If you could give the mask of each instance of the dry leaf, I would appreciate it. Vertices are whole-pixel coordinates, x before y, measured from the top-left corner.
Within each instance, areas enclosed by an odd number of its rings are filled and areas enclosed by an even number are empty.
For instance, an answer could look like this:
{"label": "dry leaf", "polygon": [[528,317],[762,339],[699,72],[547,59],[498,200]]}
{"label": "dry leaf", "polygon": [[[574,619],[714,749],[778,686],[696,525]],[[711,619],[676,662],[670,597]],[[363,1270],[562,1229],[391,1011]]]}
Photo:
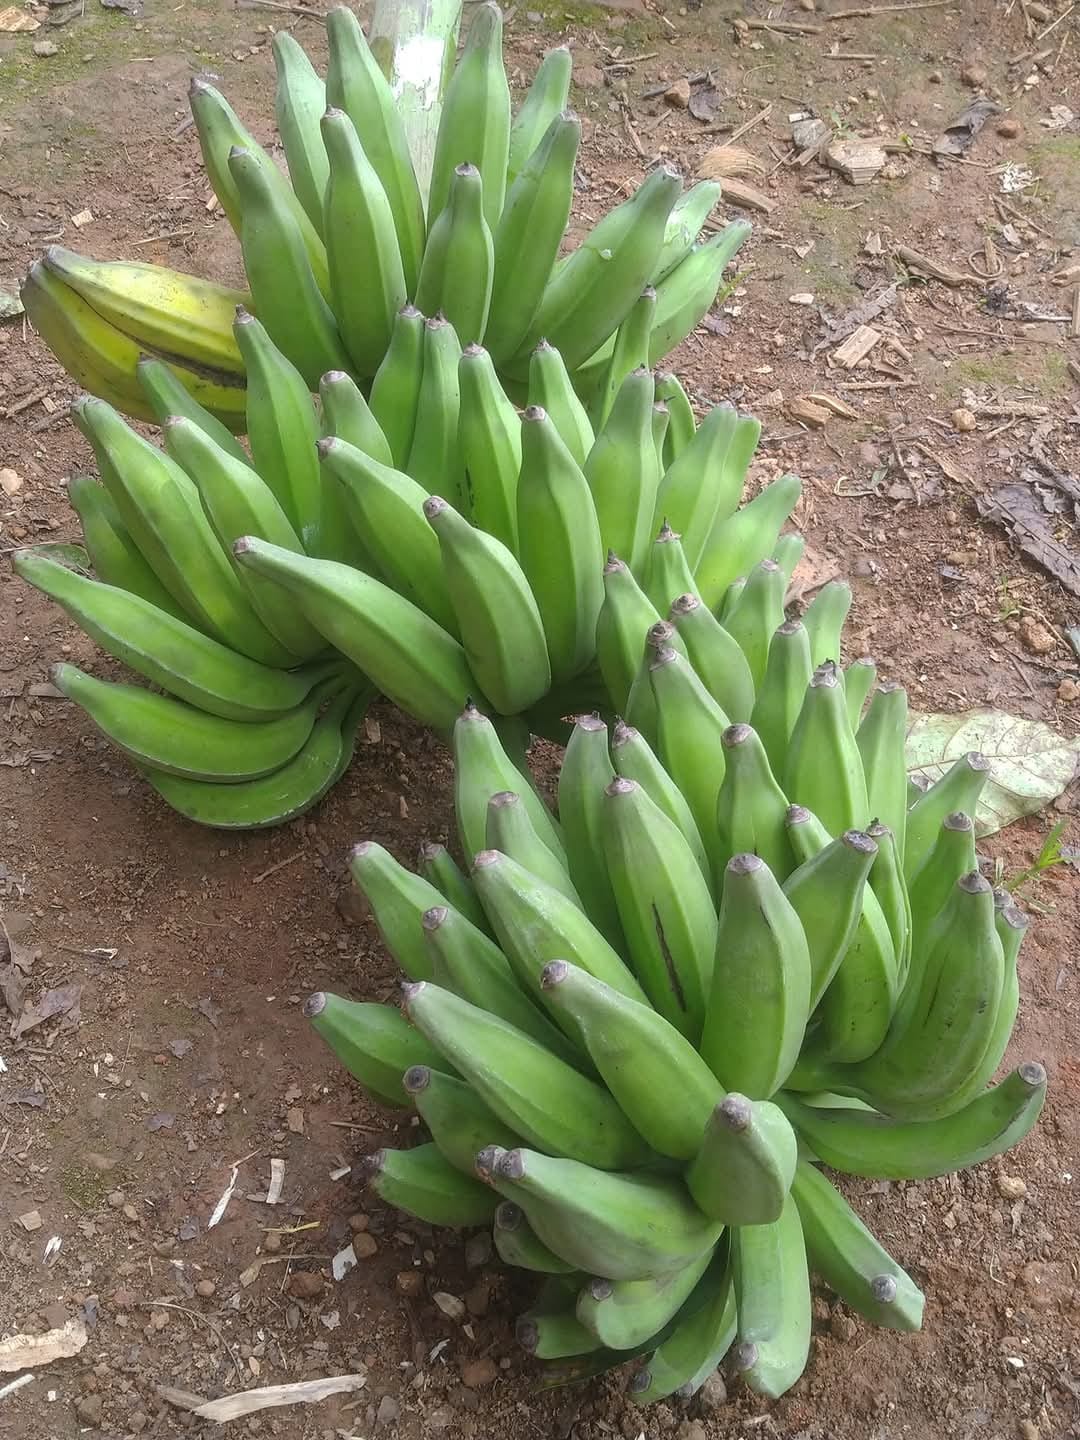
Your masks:
{"label": "dry leaf", "polygon": [[70,983],[47,991],[36,1004],[27,1005],[14,1025],[13,1038],[17,1038],[56,1015],[67,1015],[69,1025],[75,1024],[80,1017],[81,984]]}
{"label": "dry leaf", "polygon": [[40,27],[40,22],[32,17],[25,11],[16,6],[10,6],[0,10],[0,33],[31,33]]}
{"label": "dry leaf", "polygon": [[757,157],[740,145],[722,144],[711,148],[703,157],[698,167],[697,174],[700,178],[715,179],[734,178],[765,174],[765,166]]}

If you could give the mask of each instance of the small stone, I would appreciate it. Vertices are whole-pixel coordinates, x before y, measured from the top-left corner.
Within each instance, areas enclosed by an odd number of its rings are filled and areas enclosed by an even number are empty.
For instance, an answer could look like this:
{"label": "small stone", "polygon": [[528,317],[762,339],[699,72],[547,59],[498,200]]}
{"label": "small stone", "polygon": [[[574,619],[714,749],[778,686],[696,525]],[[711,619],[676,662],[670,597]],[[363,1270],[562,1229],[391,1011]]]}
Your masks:
{"label": "small stone", "polygon": [[370,1223],[369,1216],[362,1212],[356,1212],[348,1217],[348,1224],[352,1232],[356,1234],[367,1231]]}
{"label": "small stone", "polygon": [[1075,681],[1066,677],[1060,683],[1057,689],[1057,698],[1064,702],[1072,702],[1080,698],[1080,685]]}
{"label": "small stone", "polygon": [[812,13],[816,11],[816,5],[815,0],[799,0],[799,7],[804,11]]}
{"label": "small stone", "polygon": [[473,1318],[483,1318],[487,1314],[490,1303],[490,1283],[482,1280],[465,1292],[464,1298],[467,1310]]}
{"label": "small stone", "polygon": [[149,1323],[153,1330],[160,1332],[169,1324],[169,1312],[163,1309],[155,1309],[150,1311]]}
{"label": "small stone", "polygon": [[286,1112],[286,1121],[287,1129],[292,1133],[302,1135],[304,1132],[304,1113],[302,1109],[298,1107],[290,1107]]}
{"label": "small stone", "polygon": [[1038,0],[1035,0],[1027,5],[1027,13],[1033,19],[1040,22],[1045,22],[1050,20],[1053,12],[1049,7]]}
{"label": "small stone", "polygon": [[601,89],[604,84],[604,75],[601,69],[594,65],[583,65],[576,69],[573,78],[579,88],[584,89]]}
{"label": "small stone", "polygon": [[841,1311],[837,1311],[832,1314],[830,1322],[830,1333],[838,1340],[842,1342],[849,1342],[856,1336],[858,1327],[852,1317]]}
{"label": "small stone", "polygon": [[287,1287],[288,1293],[298,1299],[314,1299],[321,1295],[324,1288],[324,1280],[320,1271],[295,1271],[290,1275]]}
{"label": "small stone", "polygon": [[960,79],[962,83],[973,89],[980,89],[985,86],[988,79],[988,72],[985,66],[977,62],[969,62],[960,70]]}
{"label": "small stone", "polygon": [[265,1235],[262,1244],[262,1248],[269,1253],[275,1253],[280,1252],[282,1245],[282,1240],[280,1234],[275,1231],[268,1231]]}
{"label": "small stone", "polygon": [[358,1260],[370,1259],[378,1252],[378,1244],[374,1236],[367,1232],[361,1232],[353,1236],[352,1247]]}
{"label": "small stone", "polygon": [[968,409],[960,407],[952,412],[951,417],[952,423],[957,432],[968,433],[976,430],[976,416]]}
{"label": "small stone", "polygon": [[103,1405],[103,1397],[95,1393],[81,1397],[75,1404],[75,1412],[80,1421],[88,1425],[96,1427],[101,1423]]}
{"label": "small stone", "polygon": [[1003,138],[1010,139],[1017,138],[1021,132],[1021,127],[1019,121],[1010,117],[1002,120],[997,127],[997,134]]}
{"label": "small stone", "polygon": [[699,1420],[684,1420],[678,1427],[675,1433],[677,1440],[708,1440],[708,1436],[704,1426]]}
{"label": "small stone", "polygon": [[827,1301],[822,1296],[816,1295],[812,1297],[811,1305],[812,1321],[815,1326],[825,1326],[829,1324],[831,1319],[831,1311]]}
{"label": "small stone", "polygon": [[116,1190],[108,1194],[107,1198],[107,1202],[110,1207],[120,1209],[124,1204],[124,1196],[123,1192]]}
{"label": "small stone", "polygon": [[398,1272],[395,1279],[395,1284],[399,1293],[410,1298],[414,1298],[420,1295],[423,1287],[423,1277],[417,1269]]}
{"label": "small stone", "polygon": [[927,77],[929,84],[939,84],[943,83],[943,75],[941,71],[937,70],[932,70]]}
{"label": "small stone", "polygon": [[788,297],[788,303],[792,305],[803,307],[808,307],[814,305],[815,297],[812,292],[798,292]]}
{"label": "small stone", "polygon": [[467,1269],[478,1269],[488,1263],[492,1256],[493,1250],[491,1235],[489,1231],[485,1230],[470,1236],[465,1245],[465,1264]]}
{"label": "small stone", "polygon": [[0,488],[6,496],[14,496],[23,486],[23,479],[15,470],[9,467],[2,467],[0,471]]}
{"label": "small stone", "polygon": [[18,1223],[28,1232],[33,1232],[42,1228],[43,1221],[39,1211],[35,1209],[18,1216]]}
{"label": "small stone", "polygon": [[128,1419],[127,1424],[130,1431],[135,1434],[141,1434],[149,1422],[148,1416],[140,1410],[135,1410]]}
{"label": "small stone", "polygon": [[56,43],[48,40],[41,40],[33,43],[32,48],[33,53],[36,57],[43,58],[49,58],[59,54],[59,48]]}
{"label": "small stone", "polygon": [[[1040,1429],[1032,1420],[1025,1418],[1019,1420],[1018,1427],[1021,1440],[1040,1440]],[[1029,13],[1032,13],[1035,7],[1029,6]],[[1044,8],[1040,6],[1039,9]]]}
{"label": "small stone", "polygon": [[728,1399],[725,1381],[719,1370],[716,1370],[706,1379],[698,1393],[697,1399],[702,1411],[706,1415],[720,1411],[726,1404]]}
{"label": "small stone", "polygon": [[1003,1199],[1012,1202],[1023,1198],[1027,1193],[1027,1187],[1025,1182],[1022,1178],[1008,1175],[1004,1173],[999,1173],[996,1178],[996,1188]]}
{"label": "small stone", "polygon": [[1019,629],[1019,636],[1024,646],[1034,654],[1043,655],[1051,653],[1056,647],[1056,638],[1048,628],[1032,616],[1026,615],[1021,618]]}
{"label": "small stone", "polygon": [[135,1207],[129,1203],[125,1203],[122,1207],[122,1213],[127,1220],[132,1223],[137,1223],[138,1219],[138,1213]]}
{"label": "small stone", "polygon": [[201,1279],[196,1283],[195,1288],[196,1292],[200,1297],[209,1298],[215,1294],[216,1290],[216,1286],[214,1281],[209,1279]]}
{"label": "small stone", "polygon": [[385,1428],[396,1423],[400,1414],[400,1407],[398,1401],[390,1395],[385,1395],[380,1399],[376,1414],[375,1423],[375,1429]]}
{"label": "small stone", "polygon": [[433,1295],[434,1302],[438,1307],[449,1319],[460,1322],[466,1317],[466,1306],[460,1298],[448,1292],[440,1291]]}
{"label": "small stone", "polygon": [[664,99],[667,104],[679,109],[686,109],[689,105],[691,90],[689,79],[684,76],[669,87],[664,94]]}
{"label": "small stone", "polygon": [[448,1430],[454,1422],[454,1413],[450,1407],[445,1405],[439,1407],[430,1413],[427,1418],[427,1426],[431,1431],[440,1432]]}
{"label": "small stone", "polygon": [[498,1369],[494,1361],[489,1357],[483,1357],[465,1364],[461,1373],[463,1384],[471,1389],[482,1388],[492,1383],[497,1376]]}

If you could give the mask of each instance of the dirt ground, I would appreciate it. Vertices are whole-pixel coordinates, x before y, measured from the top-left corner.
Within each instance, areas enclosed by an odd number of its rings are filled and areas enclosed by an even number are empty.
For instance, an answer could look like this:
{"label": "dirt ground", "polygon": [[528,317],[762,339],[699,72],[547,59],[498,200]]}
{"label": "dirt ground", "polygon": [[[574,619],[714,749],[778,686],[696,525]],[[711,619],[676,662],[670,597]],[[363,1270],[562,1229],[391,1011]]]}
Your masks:
{"label": "dirt ground", "polygon": [[[81,986],[79,1022],[48,1022],[0,1052],[0,1336],[83,1320],[89,1342],[0,1401],[0,1437],[209,1433],[158,1387],[208,1396],[320,1375],[366,1374],[359,1393],[233,1422],[236,1432],[294,1437],[496,1437],[860,1440],[1062,1440],[1080,1435],[1080,1228],[1075,1197],[1080,1154],[1076,875],[1063,865],[1023,892],[1038,908],[1021,960],[1023,1003],[1009,1062],[1038,1057],[1050,1072],[1050,1102],[1035,1135],[1003,1160],[947,1181],[846,1186],[861,1213],[927,1292],[926,1328],[915,1337],[874,1330],[819,1293],[812,1360],[804,1379],[776,1406],[717,1384],[695,1402],[640,1411],[622,1397],[625,1376],[545,1395],[513,1339],[511,1317],[522,1302],[481,1238],[436,1234],[355,1192],[339,1173],[360,1154],[409,1132],[411,1120],[369,1107],[305,1024],[300,1003],[315,988],[382,1000],[395,994],[395,972],[344,882],[348,844],[372,837],[410,861],[423,838],[447,839],[452,821],[446,755],[426,733],[380,706],[348,775],[314,816],[267,835],[226,838],[179,821],[44,681],[61,654],[109,673],[93,645],[0,564],[0,908],[12,939],[35,955],[30,989]],[[757,122],[738,140],[767,172],[746,177],[775,207],[757,214],[736,290],[675,358],[703,405],[730,398],[765,422],[757,479],[791,468],[806,480],[800,513],[817,579],[842,570],[856,586],[850,654],[871,653],[924,710],[989,703],[1078,733],[1080,684],[1065,630],[1076,621],[1077,597],[1028,563],[976,503],[1002,483],[1050,483],[1054,553],[1069,555],[1080,439],[1080,343],[1067,322],[1073,290],[1053,276],[1080,263],[1080,123],[1057,110],[1080,97],[1080,12],[1063,0],[969,0],[832,19],[811,1],[748,9],[742,26],[729,5],[645,10],[632,0],[602,10],[577,1],[510,13],[506,36],[517,87],[558,38],[572,44],[584,134],[578,220],[597,214],[659,154],[691,173],[724,135],[706,124]],[[223,216],[212,210],[184,97],[191,73],[210,69],[261,139],[272,138],[270,22],[283,21],[321,57],[321,25],[279,10],[151,0],[139,16],[90,0],[52,12],[69,23],[0,38],[0,291],[50,242],[238,278],[237,248]],[[0,549],[76,532],[63,487],[90,459],[65,413],[71,385],[19,318],[0,323],[0,467],[16,472],[0,495]],[[790,115],[811,111],[846,139],[881,137],[899,146],[873,183],[855,188],[815,162],[790,165]],[[875,322],[885,338],[854,371],[829,363],[851,310],[903,279]],[[1001,103],[959,163],[919,154],[971,100],[974,85]],[[1013,876],[1037,855],[1054,814],[1031,819],[987,843]],[[897,273],[889,256],[900,245],[969,278],[954,285]],[[791,419],[790,402],[816,392],[851,407],[816,430]],[[704,122],[652,90],[707,72],[692,92]],[[355,1232],[359,1266],[337,1283],[328,1262]],[[286,1162],[281,1204],[263,1204],[273,1156]],[[207,1224],[236,1163],[239,1183],[220,1225]]]}

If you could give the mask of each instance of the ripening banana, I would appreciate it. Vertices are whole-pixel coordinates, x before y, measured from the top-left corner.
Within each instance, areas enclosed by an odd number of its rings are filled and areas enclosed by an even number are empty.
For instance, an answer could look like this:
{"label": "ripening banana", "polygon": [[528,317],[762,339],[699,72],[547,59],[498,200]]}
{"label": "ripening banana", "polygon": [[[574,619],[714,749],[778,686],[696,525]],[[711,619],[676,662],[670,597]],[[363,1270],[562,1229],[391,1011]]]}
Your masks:
{"label": "ripening banana", "polygon": [[471,882],[459,867],[447,847],[441,843],[424,841],[419,848],[417,864],[418,872],[444,896],[449,906],[486,934],[490,933],[482,907]]}
{"label": "ripening banana", "polygon": [[738,642],[750,666],[756,690],[760,691],[764,681],[772,638],[785,619],[784,600],[787,581],[779,565],[770,558],[765,558],[749,571],[745,585],[736,603],[724,618],[724,627]]}
{"label": "ripening banana", "polygon": [[322,436],[338,438],[357,448],[380,464],[391,466],[393,461],[389,443],[361,390],[350,375],[342,371],[331,371],[320,377],[319,390]]}
{"label": "ripening banana", "polygon": [[702,181],[683,192],[673,207],[668,219],[663,245],[650,281],[654,285],[658,284],[670,274],[690,252],[707,220],[721,197],[721,185],[715,181]]}
{"label": "ripening banana", "polygon": [[597,621],[596,640],[597,657],[612,708],[619,714],[625,710],[641,661],[643,640],[646,632],[662,618],[636,580],[629,566],[610,552],[603,570],[604,598]]}
{"label": "ripening banana", "polygon": [[565,1275],[575,1273],[575,1267],[559,1257],[542,1242],[530,1226],[521,1207],[513,1202],[504,1201],[499,1204],[494,1216],[493,1235],[495,1250],[504,1264],[541,1273]]}
{"label": "ripening banana", "polygon": [[990,775],[990,761],[979,752],[969,752],[957,759],[915,802],[907,813],[905,831],[904,864],[905,876],[910,884],[934,844],[945,816],[951,812],[963,812],[977,818],[979,799]]}
{"label": "ripening banana", "polygon": [[644,588],[660,614],[666,616],[674,602],[682,595],[692,593],[693,579],[681,542],[681,537],[665,520],[648,550],[644,578]]}
{"label": "ripening banana", "polygon": [[858,657],[845,668],[844,677],[845,697],[852,727],[857,732],[862,716],[865,703],[874,688],[877,677],[877,664],[871,657]]}
{"label": "ripening banana", "polygon": [[156,608],[205,632],[164,587],[138,548],[124,524],[114,501],[106,488],[89,476],[75,476],[68,483],[68,496],[80,520],[84,542],[95,576],[103,583],[128,592],[148,602]]}
{"label": "ripening banana", "polygon": [[774,773],[785,774],[790,740],[805,700],[812,673],[809,640],[802,622],[796,619],[780,624],[771,637],[765,670],[753,704],[751,723],[759,735]]}
{"label": "ripening banana", "polygon": [[486,1144],[497,1144],[511,1148],[521,1141],[515,1131],[501,1121],[470,1085],[433,1067],[421,1064],[409,1067],[401,1078],[402,1088],[413,1103],[431,1138],[446,1160],[458,1170],[475,1179],[474,1156]]}
{"label": "ripening banana", "polygon": [[686,1182],[691,1194],[703,1212],[729,1226],[772,1224],[780,1218],[795,1174],[798,1149],[796,1135],[782,1110],[768,1101],[752,1101],[746,1096],[733,1091],[724,1096],[714,1108],[705,1127],[702,1140],[686,1171]]}
{"label": "ripening banana", "polygon": [[829,582],[821,587],[805,611],[802,618],[810,640],[812,665],[816,668],[831,660],[839,667],[841,660],[841,635],[852,601],[851,587],[844,581],[837,580]]}
{"label": "ripening banana", "polygon": [[774,551],[780,531],[797,504],[801,491],[800,481],[792,475],[783,475],[766,486],[758,496],[726,518],[718,520],[705,540],[699,561],[695,567],[696,591],[709,607],[716,610],[730,584]]}
{"label": "ripening banana", "polygon": [[494,252],[492,236],[484,212],[484,188],[480,170],[472,163],[461,163],[452,172],[447,201],[429,229],[415,299],[423,314],[443,313],[453,326],[463,347],[479,342],[485,335],[492,295]]}
{"label": "ripening banana", "polygon": [[544,408],[576,463],[582,467],[596,439],[586,410],[575,390],[560,353],[545,339],[540,339],[529,359],[528,405]]}
{"label": "ripening banana", "polygon": [[144,356],[138,361],[136,372],[139,385],[153,410],[156,421],[161,426],[169,416],[181,415],[193,421],[220,447],[236,459],[248,464],[249,455],[225,423],[197,401],[172,368],[163,361],[149,356]]}
{"label": "ripening banana", "polygon": [[616,776],[608,750],[608,727],[598,716],[582,715],[577,717],[566,747],[558,781],[558,809],[567,866],[573,877],[586,914],[614,948],[621,951],[625,942],[610,878],[603,852],[604,792]]}
{"label": "ripening banana", "polygon": [[650,343],[650,365],[656,365],[694,331],[714,304],[723,282],[723,272],[750,233],[751,227],[744,221],[732,221],[701,244],[695,245],[663,279],[656,283],[657,295],[656,317]]}
{"label": "ripening banana", "polygon": [[[650,286],[646,286],[627,312],[615,333],[611,356],[593,396],[591,418],[598,432],[602,430],[623,381],[637,369],[649,369],[649,341],[656,308],[656,291]],[[662,467],[662,443],[658,452],[658,462]]]}
{"label": "ripening banana", "polygon": [[407,464],[399,465],[431,494],[445,492],[463,515],[467,507],[464,470],[459,444],[460,389],[458,373],[462,351],[455,330],[441,314],[425,321],[423,328],[423,368],[416,404],[414,426]]}
{"label": "ripening banana", "polygon": [[698,428],[689,434],[679,452],[664,469],[658,488],[653,517],[654,528],[664,520],[682,535],[684,552],[691,570],[695,572],[700,564],[702,552],[723,502],[727,514],[739,503],[737,490],[730,505],[720,486],[724,477],[723,463],[738,421],[737,411],[725,402],[710,410]]}
{"label": "ripening banana", "polygon": [[[573,1295],[568,1293],[561,1283],[556,1283],[543,1289],[535,1303],[518,1317],[515,1326],[515,1339],[531,1356],[548,1361],[589,1353],[600,1348],[601,1343],[578,1319],[574,1310]],[[564,1277],[557,1276],[553,1280],[561,1282]]]}
{"label": "ripening banana", "polygon": [[805,552],[806,542],[797,531],[790,531],[782,534],[777,541],[772,557],[781,567],[784,572],[787,584],[790,586],[795,572]]}
{"label": "ripening banana", "polygon": [[697,676],[691,664],[670,647],[657,654],[649,670],[656,705],[659,755],[672,779],[685,796],[710,862],[715,868],[721,849],[717,820],[717,803],[726,763],[721,737],[730,724],[727,716]]}
{"label": "ripening banana", "polygon": [[433,974],[433,952],[426,938],[423,916],[443,903],[443,897],[427,880],[403,866],[382,846],[372,841],[363,841],[354,846],[349,855],[349,869],[354,882],[370,908],[384,945],[406,976],[413,981],[431,979]]}
{"label": "ripening banana", "polygon": [[382,1004],[350,1001],[329,992],[315,992],[304,1002],[303,1013],[344,1066],[367,1091],[383,1103],[401,1109],[412,1102],[402,1083],[404,1075],[413,1065],[446,1071],[446,1061],[415,1027],[410,1025],[396,1008]]}
{"label": "ripening banana", "polygon": [[718,832],[717,865],[725,865],[734,854],[754,853],[764,860],[778,880],[784,881],[791,871],[794,863],[787,832],[788,801],[772,773],[767,756],[759,736],[749,725],[737,724],[726,729],[721,736],[724,758],[724,772],[717,799],[716,827]]}
{"label": "ripening banana", "polygon": [[487,802],[486,849],[500,851],[540,881],[558,891],[580,909],[584,908],[564,862],[557,858],[533,825],[527,808],[516,790],[495,792]]}
{"label": "ripening banana", "polygon": [[726,1258],[714,1255],[712,1266],[700,1283],[707,1286],[707,1296],[699,1308],[684,1307],[642,1368],[635,1372],[628,1387],[629,1398],[638,1404],[645,1405],[672,1395],[690,1399],[719,1367],[736,1339],[736,1308],[732,1269]]}
{"label": "ripening banana", "polygon": [[713,884],[712,869],[694,817],[685,797],[643,735],[620,720],[616,725],[611,742],[612,761],[618,774],[639,784],[649,797],[678,828],[686,840],[703,877],[709,886]]}
{"label": "ripening banana", "polygon": [[668,406],[669,421],[664,443],[664,457],[662,469],[666,473],[693,439],[696,432],[697,423],[690,400],[678,377],[670,372],[658,372],[656,376],[656,398]]}
{"label": "ripening banana", "polygon": [[871,819],[864,768],[844,699],[842,672],[834,661],[825,661],[814,672],[789,741],[784,774],[785,788],[791,800],[812,810],[832,836],[851,828],[863,828]]}
{"label": "ripening banana", "polygon": [[912,950],[920,956],[924,955],[927,940],[956,883],[962,876],[978,869],[974,822],[970,816],[961,811],[945,815],[937,836],[923,863],[911,877],[907,887],[912,917]]}
{"label": "ripening banana", "polygon": [[800,862],[784,882],[784,893],[800,918],[807,939],[811,966],[810,1007],[815,1010],[850,952],[866,906],[866,882],[877,855],[877,844],[865,833],[850,829],[832,841],[811,812],[800,806],[792,806],[786,821],[791,847]]}
{"label": "ripening banana", "polygon": [[887,682],[877,687],[856,733],[856,741],[862,760],[867,789],[869,814],[888,826],[894,835],[901,864],[905,864],[908,796],[908,785],[905,754],[905,742],[908,725],[906,691],[898,684]]}
{"label": "ripening banana", "polygon": [[576,1317],[603,1345],[618,1351],[632,1350],[646,1343],[678,1313],[712,1262],[714,1252],[707,1250],[679,1270],[662,1276],[636,1280],[613,1281],[602,1277],[594,1277],[580,1291],[576,1306]]}

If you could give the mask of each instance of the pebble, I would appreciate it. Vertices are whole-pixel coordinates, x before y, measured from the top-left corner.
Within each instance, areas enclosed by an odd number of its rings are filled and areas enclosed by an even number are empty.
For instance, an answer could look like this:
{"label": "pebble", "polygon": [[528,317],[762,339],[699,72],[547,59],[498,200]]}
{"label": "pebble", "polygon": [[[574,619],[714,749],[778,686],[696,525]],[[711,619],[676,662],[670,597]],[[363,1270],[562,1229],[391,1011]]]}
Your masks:
{"label": "pebble", "polygon": [[305,1127],[304,1120],[304,1113],[302,1109],[298,1107],[289,1107],[286,1112],[286,1121],[287,1129],[292,1133],[302,1135]]}
{"label": "pebble", "polygon": [[97,1427],[101,1421],[103,1406],[103,1398],[95,1393],[81,1397],[75,1404],[75,1411],[79,1420],[89,1425]]}
{"label": "pebble", "polygon": [[1008,1201],[1015,1201],[1027,1195],[1027,1187],[1025,1182],[1022,1178],[999,1173],[996,1178],[996,1187],[1000,1195]]}
{"label": "pebble", "polygon": [[664,101],[675,108],[684,109],[688,108],[691,92],[690,82],[687,77],[682,77],[667,89],[664,94]]}
{"label": "pebble", "polygon": [[33,54],[40,58],[49,58],[59,53],[59,48],[56,43],[48,40],[41,40],[33,43],[32,48]]}
{"label": "pebble", "polygon": [[462,1369],[461,1374],[463,1384],[471,1389],[483,1388],[493,1382],[498,1373],[497,1366],[490,1357],[482,1357],[466,1364]]}
{"label": "pebble", "polygon": [[209,1279],[202,1279],[197,1282],[195,1286],[196,1293],[203,1298],[210,1298],[215,1294],[216,1290],[215,1282]]}
{"label": "pebble", "polygon": [[324,1291],[324,1280],[320,1271],[295,1271],[290,1275],[287,1287],[289,1294],[298,1299],[315,1299]]}
{"label": "pebble", "polygon": [[1057,689],[1057,698],[1064,702],[1071,702],[1080,698],[1080,687],[1075,680],[1066,678],[1062,680]]}
{"label": "pebble", "polygon": [[370,1221],[368,1215],[363,1212],[356,1212],[348,1217],[348,1224],[354,1235],[368,1230]]}
{"label": "pebble", "polygon": [[577,86],[582,89],[601,89],[604,84],[604,76],[602,70],[594,65],[584,65],[577,68],[573,77]]}
{"label": "pebble", "polygon": [[108,1205],[113,1208],[121,1208],[124,1204],[124,1195],[122,1191],[116,1190],[108,1194],[107,1199]]}
{"label": "pebble", "polygon": [[18,1216],[19,1223],[26,1232],[33,1232],[42,1228],[43,1221],[39,1211],[35,1209]]}
{"label": "pebble", "polygon": [[1012,139],[1017,138],[1021,132],[1021,127],[1019,121],[1013,118],[1005,118],[997,125],[997,134],[1003,138]]}
{"label": "pebble", "polygon": [[493,1248],[491,1236],[489,1232],[485,1230],[470,1236],[465,1245],[465,1264],[467,1269],[478,1269],[485,1265],[492,1258]]}
{"label": "pebble", "polygon": [[437,1408],[427,1416],[427,1428],[436,1432],[443,1432],[450,1428],[454,1420],[453,1410],[448,1406],[443,1405]]}
{"label": "pebble", "polygon": [[[1019,1420],[1018,1427],[1021,1440],[1040,1440],[1040,1431],[1038,1426],[1030,1419],[1024,1418]],[[1033,12],[1034,8],[1029,6],[1029,13]]]}
{"label": "pebble", "polygon": [[698,1393],[698,1403],[704,1414],[710,1414],[718,1411],[726,1405],[728,1398],[725,1381],[718,1369],[706,1379]]}
{"label": "pebble", "polygon": [[367,1232],[360,1232],[354,1235],[352,1242],[352,1248],[358,1260],[369,1259],[378,1252],[378,1244],[374,1236]]}
{"label": "pebble", "polygon": [[708,1440],[708,1435],[702,1423],[696,1420],[684,1420],[678,1427],[676,1431],[676,1440]]}
{"label": "pebble", "polygon": [[385,1427],[396,1423],[400,1414],[400,1407],[398,1401],[390,1395],[384,1395],[379,1402],[375,1419],[375,1425],[376,1429]]}
{"label": "pebble", "polygon": [[960,78],[963,83],[973,89],[983,88],[988,80],[988,72],[985,66],[977,62],[970,62],[961,69]]}
{"label": "pebble", "polygon": [[937,70],[932,70],[927,77],[929,84],[941,84],[943,81],[943,76],[941,71]]}
{"label": "pebble", "polygon": [[399,1293],[408,1297],[415,1298],[421,1293],[423,1285],[423,1278],[419,1271],[415,1270],[400,1271],[396,1276],[396,1287]]}
{"label": "pebble", "polygon": [[280,1251],[282,1247],[282,1242],[281,1235],[275,1231],[268,1231],[265,1235],[262,1244],[262,1248],[269,1253],[276,1253]]}
{"label": "pebble", "polygon": [[1026,615],[1020,620],[1019,635],[1024,646],[1034,654],[1043,655],[1048,654],[1056,648],[1056,638],[1048,628],[1032,616]]}
{"label": "pebble", "polygon": [[138,1219],[138,1214],[136,1209],[131,1203],[125,1203],[122,1207],[122,1213],[129,1222],[135,1223]]}
{"label": "pebble", "polygon": [[858,1326],[851,1316],[841,1311],[837,1311],[832,1314],[830,1322],[830,1333],[838,1340],[846,1343],[851,1341],[857,1333]]}
{"label": "pebble", "polygon": [[961,407],[954,410],[951,415],[952,424],[957,431],[968,433],[976,429],[976,418],[970,410]]}

